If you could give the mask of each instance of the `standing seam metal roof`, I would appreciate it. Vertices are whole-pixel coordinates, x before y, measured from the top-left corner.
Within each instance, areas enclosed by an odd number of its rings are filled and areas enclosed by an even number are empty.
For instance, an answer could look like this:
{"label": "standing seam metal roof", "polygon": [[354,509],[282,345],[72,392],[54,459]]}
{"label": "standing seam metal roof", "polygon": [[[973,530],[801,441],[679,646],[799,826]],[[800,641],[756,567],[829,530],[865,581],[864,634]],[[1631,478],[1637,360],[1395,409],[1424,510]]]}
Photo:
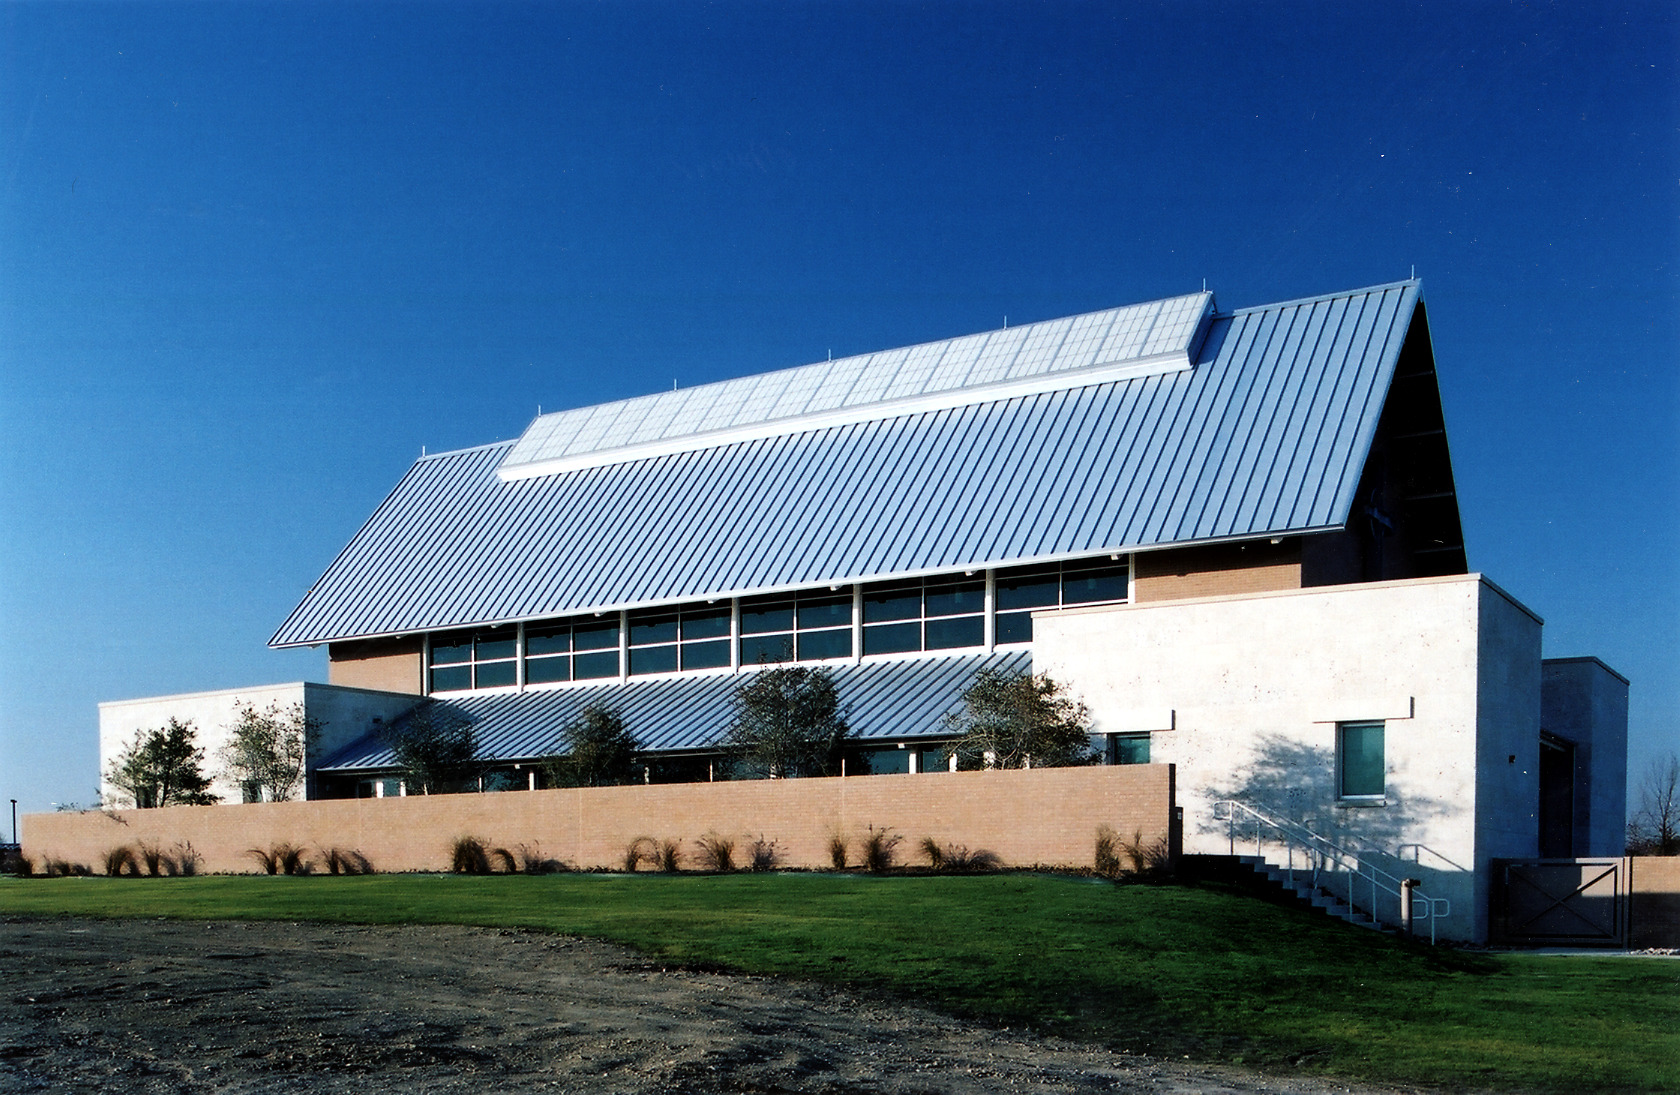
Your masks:
{"label": "standing seam metal roof", "polygon": [[671,602],[1188,543],[1282,535],[1344,525],[1419,292],[1415,281],[1217,316],[1192,369],[820,428],[749,440],[505,482],[496,473],[512,443],[426,457],[419,460],[273,636],[271,645],[284,646]]}
{"label": "standing seam metal roof", "polygon": [[[475,726],[480,758],[492,761],[522,761],[565,753],[564,731],[591,705],[614,709],[647,752],[715,749],[732,720],[734,695],[745,674],[710,674],[515,693],[485,694],[434,701]],[[1030,655],[1022,650],[1004,653],[917,658],[839,666],[830,669],[853,736],[862,741],[892,741],[951,736],[942,719],[960,706],[962,694],[982,667],[1008,673],[1030,670]],[[317,771],[342,772],[396,768],[398,764],[388,745],[378,735],[367,735],[327,758]]]}

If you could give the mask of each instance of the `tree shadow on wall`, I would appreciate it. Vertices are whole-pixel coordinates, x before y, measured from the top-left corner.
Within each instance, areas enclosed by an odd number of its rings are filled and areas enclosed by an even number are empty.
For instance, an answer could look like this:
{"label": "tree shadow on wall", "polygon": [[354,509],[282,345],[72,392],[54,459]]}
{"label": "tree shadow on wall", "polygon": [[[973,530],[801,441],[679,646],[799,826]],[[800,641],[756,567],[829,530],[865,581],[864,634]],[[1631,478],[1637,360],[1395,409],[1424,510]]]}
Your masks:
{"label": "tree shadow on wall", "polygon": [[[1445,800],[1409,792],[1389,775],[1382,805],[1352,805],[1338,801],[1334,749],[1307,744],[1275,734],[1261,735],[1246,768],[1225,781],[1197,789],[1211,800],[1234,799],[1296,823],[1348,850],[1379,853],[1396,867],[1402,860],[1415,860],[1418,835],[1430,823],[1454,812]],[[1199,824],[1201,833],[1228,833],[1231,827],[1225,819],[1204,815]],[[1238,844],[1246,831],[1252,841],[1254,825],[1239,818],[1235,828]],[[1436,854],[1432,867],[1450,866]]]}

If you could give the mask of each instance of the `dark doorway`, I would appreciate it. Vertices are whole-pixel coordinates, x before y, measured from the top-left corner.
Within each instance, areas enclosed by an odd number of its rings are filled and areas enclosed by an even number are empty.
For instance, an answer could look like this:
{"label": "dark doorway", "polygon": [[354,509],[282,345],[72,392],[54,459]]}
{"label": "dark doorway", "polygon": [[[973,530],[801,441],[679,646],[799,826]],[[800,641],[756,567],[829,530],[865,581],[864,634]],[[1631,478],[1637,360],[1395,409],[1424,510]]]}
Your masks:
{"label": "dark doorway", "polygon": [[1569,858],[1573,856],[1573,838],[1574,744],[1548,734],[1542,734],[1539,765],[1539,853],[1542,858]]}

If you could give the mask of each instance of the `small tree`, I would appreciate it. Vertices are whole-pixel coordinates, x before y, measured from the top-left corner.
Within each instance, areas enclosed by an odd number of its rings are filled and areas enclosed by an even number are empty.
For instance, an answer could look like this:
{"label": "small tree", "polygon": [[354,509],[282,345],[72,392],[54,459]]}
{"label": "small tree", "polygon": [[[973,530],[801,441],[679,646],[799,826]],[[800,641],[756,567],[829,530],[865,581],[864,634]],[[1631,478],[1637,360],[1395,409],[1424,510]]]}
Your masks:
{"label": "small tree", "polygon": [[429,699],[418,705],[390,726],[384,736],[394,755],[410,794],[442,794],[476,788],[476,781],[481,772],[477,740],[469,719]]}
{"label": "small tree", "polygon": [[960,737],[953,747],[960,768],[971,769],[986,767],[1010,768],[1079,766],[1094,763],[1099,757],[1090,744],[1091,720],[1086,706],[1069,696],[1062,685],[1047,675],[981,669],[963,695],[963,708],[946,716],[947,726]]}
{"label": "small tree", "polygon": [[1632,854],[1673,856],[1680,855],[1680,754],[1671,754],[1651,761],[1639,785],[1638,800],[1627,829],[1627,853]]}
{"label": "small tree", "polygon": [[615,710],[591,705],[563,731],[567,752],[549,760],[543,766],[544,779],[550,786],[569,787],[586,787],[619,785],[633,781],[635,759],[640,747],[634,735],[626,728],[620,715]]}
{"label": "small tree", "polygon": [[162,729],[138,732],[133,742],[113,759],[106,775],[107,781],[120,791],[122,796],[139,808],[151,808],[175,805],[205,805],[217,802],[219,797],[208,793],[210,782],[202,773],[203,751],[196,745],[196,735],[190,720],[183,722],[171,717]]}
{"label": "small tree", "polygon": [[835,774],[839,768],[842,748],[850,732],[831,674],[826,669],[795,666],[759,670],[737,688],[733,696],[734,716],[724,744],[738,768],[752,776],[776,778]]}
{"label": "small tree", "polygon": [[308,751],[319,737],[322,722],[307,715],[302,702],[283,707],[277,701],[260,711],[254,705],[236,703],[236,720],[230,729],[228,742],[220,752],[227,776],[242,787],[247,801],[282,801],[291,799],[304,780]]}

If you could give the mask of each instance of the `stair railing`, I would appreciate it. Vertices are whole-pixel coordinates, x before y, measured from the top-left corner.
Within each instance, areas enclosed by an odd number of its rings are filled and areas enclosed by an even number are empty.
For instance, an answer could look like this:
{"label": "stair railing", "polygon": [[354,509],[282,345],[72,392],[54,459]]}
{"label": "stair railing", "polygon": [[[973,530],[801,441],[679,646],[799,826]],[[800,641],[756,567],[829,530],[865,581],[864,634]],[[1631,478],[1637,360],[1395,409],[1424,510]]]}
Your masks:
{"label": "stair railing", "polygon": [[[1283,867],[1293,888],[1297,857],[1302,859],[1302,870],[1311,872],[1311,888],[1337,896],[1329,883],[1338,877],[1344,884],[1346,905],[1369,916],[1374,924],[1385,926],[1379,912],[1382,895],[1390,897],[1399,908],[1401,921],[1416,932],[1419,920],[1428,920],[1430,943],[1435,943],[1437,922],[1452,913],[1449,899],[1430,897],[1417,887],[1369,862],[1367,853],[1343,847],[1302,824],[1238,800],[1225,800],[1214,803],[1214,817],[1227,820],[1230,854],[1237,855],[1239,820],[1245,830],[1252,821],[1254,854],[1258,859]],[[1265,850],[1268,839],[1281,847],[1283,863],[1268,859]],[[1249,839],[1245,831],[1242,837],[1245,848]]]}

